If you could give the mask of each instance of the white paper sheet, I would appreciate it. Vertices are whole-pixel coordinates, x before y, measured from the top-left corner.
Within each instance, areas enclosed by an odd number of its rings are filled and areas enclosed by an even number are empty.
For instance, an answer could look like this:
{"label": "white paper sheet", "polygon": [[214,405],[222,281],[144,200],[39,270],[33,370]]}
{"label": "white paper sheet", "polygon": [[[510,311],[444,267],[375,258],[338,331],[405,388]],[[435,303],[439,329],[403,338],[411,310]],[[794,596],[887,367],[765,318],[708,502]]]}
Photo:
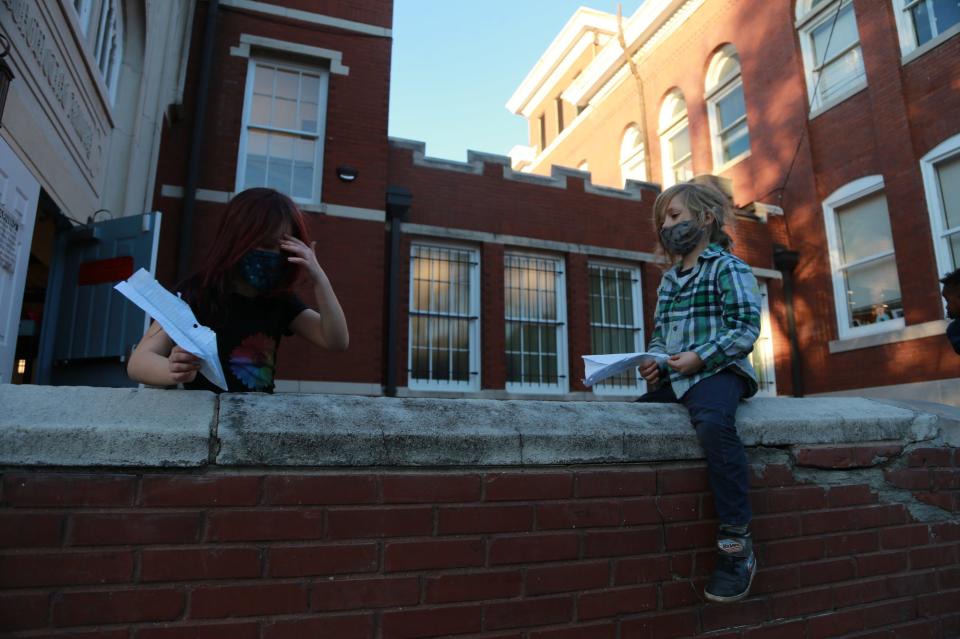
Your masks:
{"label": "white paper sheet", "polygon": [[143,310],[161,325],[174,343],[202,360],[200,371],[209,381],[222,389],[227,391],[227,385],[218,354],[216,335],[213,330],[200,324],[188,304],[164,288],[145,270],[141,268],[125,281],[116,284],[114,288]]}
{"label": "white paper sheet", "polygon": [[665,361],[670,356],[660,353],[639,352],[638,353],[600,354],[582,355],[585,371],[584,385],[588,387],[609,377],[616,375],[639,365],[647,359],[654,359],[660,362]]}

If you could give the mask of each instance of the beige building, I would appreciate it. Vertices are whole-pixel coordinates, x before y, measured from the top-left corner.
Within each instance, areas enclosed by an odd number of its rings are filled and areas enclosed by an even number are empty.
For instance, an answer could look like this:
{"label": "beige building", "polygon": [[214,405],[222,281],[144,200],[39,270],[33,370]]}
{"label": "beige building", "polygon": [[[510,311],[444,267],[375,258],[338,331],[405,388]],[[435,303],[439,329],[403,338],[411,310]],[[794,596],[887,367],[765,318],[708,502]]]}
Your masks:
{"label": "beige building", "polygon": [[[60,274],[65,284],[76,283],[77,272],[98,296],[97,273],[121,263],[89,264],[115,256],[118,239],[112,243],[93,226],[75,231],[90,220],[100,223],[146,214],[152,202],[162,124],[168,106],[181,102],[185,80],[185,59],[195,0],[0,0],[0,33],[10,45],[6,59],[13,73],[0,131],[0,382],[29,381],[40,344],[41,317],[51,326],[60,319],[45,301],[51,293],[46,288],[65,250],[84,243],[79,262]],[[140,224],[142,233],[155,237],[160,216],[147,216]],[[87,301],[91,313],[110,302],[93,297]],[[69,307],[69,313],[87,312],[83,307]],[[88,345],[81,347],[91,352],[98,350]]]}

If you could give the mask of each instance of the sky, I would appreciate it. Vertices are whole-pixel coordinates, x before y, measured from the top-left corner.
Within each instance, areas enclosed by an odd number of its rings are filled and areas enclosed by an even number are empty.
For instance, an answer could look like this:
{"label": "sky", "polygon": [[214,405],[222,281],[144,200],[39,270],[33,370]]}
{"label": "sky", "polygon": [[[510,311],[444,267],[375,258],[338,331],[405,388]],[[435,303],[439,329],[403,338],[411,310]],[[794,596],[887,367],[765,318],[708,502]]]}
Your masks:
{"label": "sky", "polygon": [[[616,14],[618,0],[395,0],[389,122],[389,136],[425,141],[427,156],[466,161],[467,149],[506,155],[515,144],[527,144],[527,128],[523,118],[508,111],[504,105],[539,58],[580,5]],[[631,16],[644,0],[622,0],[624,18]]]}

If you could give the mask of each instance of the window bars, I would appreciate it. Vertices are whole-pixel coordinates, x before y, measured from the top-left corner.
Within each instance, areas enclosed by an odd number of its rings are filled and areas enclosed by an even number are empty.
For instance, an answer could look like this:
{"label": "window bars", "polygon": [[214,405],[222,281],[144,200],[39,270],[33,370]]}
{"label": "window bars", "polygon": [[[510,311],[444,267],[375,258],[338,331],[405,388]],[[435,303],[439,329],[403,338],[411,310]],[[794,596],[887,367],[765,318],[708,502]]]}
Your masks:
{"label": "window bars", "polygon": [[[639,272],[632,268],[592,264],[588,266],[589,282],[589,303],[591,343],[591,353],[598,354],[637,352],[642,351],[642,318],[639,309]],[[636,392],[639,388],[638,372],[634,370],[627,371],[596,384],[593,389],[598,392],[622,390]]]}
{"label": "window bars", "polygon": [[558,258],[512,254],[506,254],[505,259],[505,315],[507,374],[507,386],[519,390],[563,390],[561,380],[565,381],[565,307],[563,298],[562,261]]}

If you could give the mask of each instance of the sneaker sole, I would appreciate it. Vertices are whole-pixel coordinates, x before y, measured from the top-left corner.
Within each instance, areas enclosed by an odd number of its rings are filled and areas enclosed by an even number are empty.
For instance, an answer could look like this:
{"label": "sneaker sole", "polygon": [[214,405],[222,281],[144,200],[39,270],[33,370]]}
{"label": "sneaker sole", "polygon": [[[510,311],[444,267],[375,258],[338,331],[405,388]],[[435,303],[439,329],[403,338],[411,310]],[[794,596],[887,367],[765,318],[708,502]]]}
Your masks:
{"label": "sneaker sole", "polygon": [[753,567],[747,587],[743,592],[737,595],[726,597],[711,594],[705,590],[704,592],[705,598],[709,601],[719,603],[730,603],[742,600],[748,596],[755,576],[757,572],[757,564],[755,563]]}

